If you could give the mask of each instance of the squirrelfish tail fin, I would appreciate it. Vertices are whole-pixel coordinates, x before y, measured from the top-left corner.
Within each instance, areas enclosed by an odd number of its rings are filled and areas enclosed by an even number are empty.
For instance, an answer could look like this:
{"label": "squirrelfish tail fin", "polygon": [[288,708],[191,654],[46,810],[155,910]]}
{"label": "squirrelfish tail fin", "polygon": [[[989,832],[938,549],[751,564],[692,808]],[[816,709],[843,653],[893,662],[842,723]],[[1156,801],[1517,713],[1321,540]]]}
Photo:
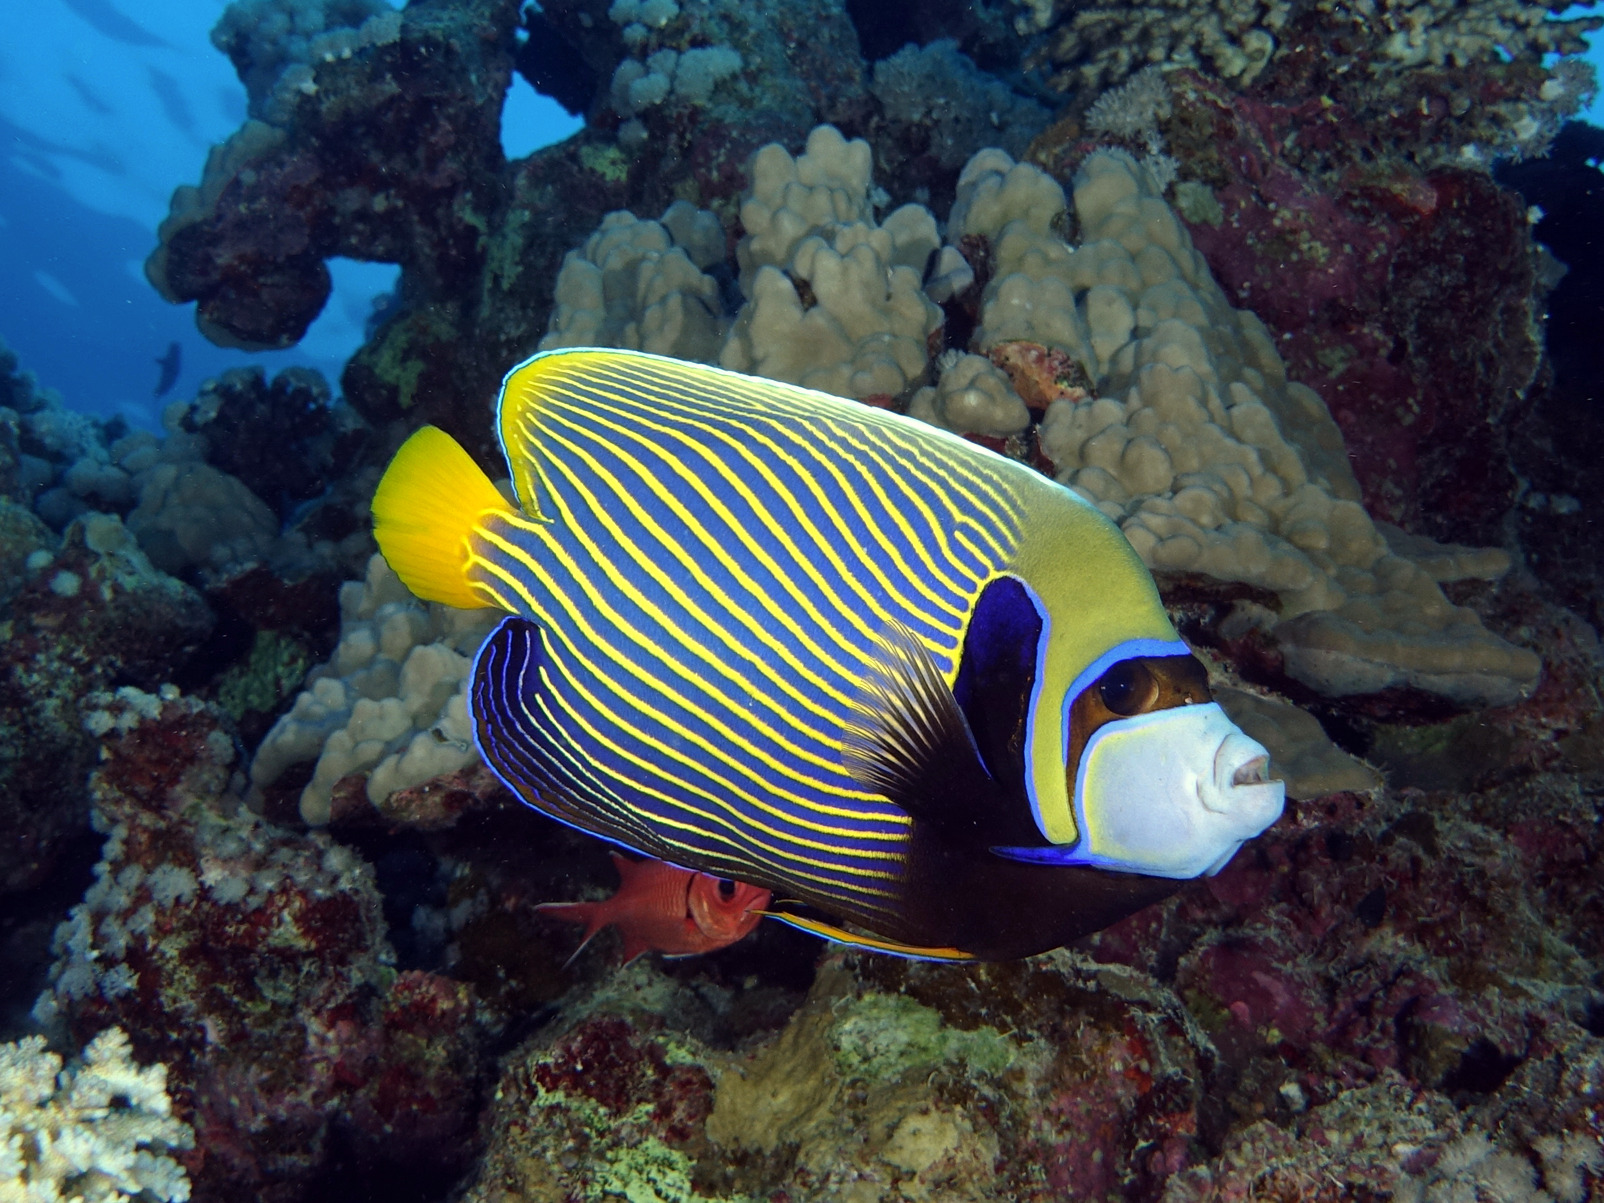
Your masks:
{"label": "squirrelfish tail fin", "polygon": [[594,938],[610,922],[603,914],[602,904],[591,902],[553,902],[537,904],[534,909],[543,912],[550,912],[566,920],[584,925],[585,929],[582,940],[561,966],[565,970],[570,967]]}
{"label": "squirrelfish tail fin", "polygon": [[468,539],[486,513],[511,513],[512,507],[482,470],[451,436],[433,425],[416,430],[399,449],[381,479],[372,502],[375,538],[383,556],[405,585],[420,598],[462,608],[488,608],[497,603],[475,585],[467,573],[471,556]]}

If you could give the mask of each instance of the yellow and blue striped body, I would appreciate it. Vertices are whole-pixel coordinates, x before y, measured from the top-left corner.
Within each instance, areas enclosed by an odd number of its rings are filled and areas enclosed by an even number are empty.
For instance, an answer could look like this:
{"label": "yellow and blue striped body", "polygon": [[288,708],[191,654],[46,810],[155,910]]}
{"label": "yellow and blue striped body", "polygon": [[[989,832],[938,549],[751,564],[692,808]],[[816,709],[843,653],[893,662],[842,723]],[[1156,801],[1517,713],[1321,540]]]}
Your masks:
{"label": "yellow and blue striped body", "polygon": [[[1048,845],[1075,841],[1065,762],[1067,698],[1114,649],[1183,654],[1147,573],[1113,525],[1075,495],[1015,462],[903,417],[793,387],[634,353],[571,350],[538,356],[508,373],[499,407],[499,431],[519,506],[480,490],[470,499],[461,543],[442,550],[403,521],[403,506],[382,488],[374,503],[381,548],[414,590],[455,604],[495,605],[512,615],[480,650],[470,699],[481,752],[508,784],[539,809],[646,855],[769,887],[892,938],[929,940],[928,926],[908,920],[905,885],[918,820],[867,781],[853,749],[881,701],[885,665],[899,641],[921,651],[947,686],[955,682],[978,599],[1000,577],[1020,580],[1040,618],[1019,801]],[[416,475],[404,447],[386,480]]]}

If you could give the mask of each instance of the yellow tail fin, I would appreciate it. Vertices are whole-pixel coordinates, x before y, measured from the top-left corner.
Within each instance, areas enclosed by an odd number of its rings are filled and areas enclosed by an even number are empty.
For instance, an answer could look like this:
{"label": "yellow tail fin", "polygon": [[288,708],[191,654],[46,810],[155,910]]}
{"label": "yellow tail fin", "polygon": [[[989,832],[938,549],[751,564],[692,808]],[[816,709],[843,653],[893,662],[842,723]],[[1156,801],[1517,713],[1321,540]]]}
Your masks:
{"label": "yellow tail fin", "polygon": [[471,557],[468,540],[476,524],[486,512],[511,513],[511,506],[467,453],[451,436],[433,425],[416,430],[399,449],[381,479],[372,502],[374,533],[380,552],[405,585],[420,598],[462,608],[486,608],[495,604],[475,587],[465,574]]}

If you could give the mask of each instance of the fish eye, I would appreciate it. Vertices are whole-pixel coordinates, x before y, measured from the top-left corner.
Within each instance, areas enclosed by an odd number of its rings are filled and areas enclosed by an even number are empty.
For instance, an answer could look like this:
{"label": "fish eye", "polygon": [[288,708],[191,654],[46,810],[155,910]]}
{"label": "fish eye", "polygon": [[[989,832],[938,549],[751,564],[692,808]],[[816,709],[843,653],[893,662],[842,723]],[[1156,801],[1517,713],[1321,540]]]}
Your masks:
{"label": "fish eye", "polygon": [[1103,674],[1098,685],[1099,693],[1104,705],[1115,715],[1129,717],[1143,712],[1151,707],[1157,696],[1158,687],[1152,671],[1139,659],[1128,659],[1116,663]]}
{"label": "fish eye", "polygon": [[734,897],[736,890],[736,883],[730,879],[719,879],[717,887],[721,899],[728,901]]}

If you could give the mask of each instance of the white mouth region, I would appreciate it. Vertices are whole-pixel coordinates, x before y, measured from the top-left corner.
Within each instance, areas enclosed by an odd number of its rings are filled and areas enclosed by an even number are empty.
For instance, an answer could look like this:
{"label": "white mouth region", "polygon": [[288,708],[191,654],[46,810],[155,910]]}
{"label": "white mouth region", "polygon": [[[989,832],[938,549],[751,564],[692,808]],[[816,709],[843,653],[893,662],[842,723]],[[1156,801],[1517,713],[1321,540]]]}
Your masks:
{"label": "white mouth region", "polygon": [[1267,754],[1253,757],[1249,762],[1240,766],[1233,771],[1231,781],[1232,786],[1244,786],[1269,783],[1269,762]]}
{"label": "white mouth region", "polygon": [[1271,779],[1268,752],[1234,725],[1216,703],[1153,712],[1105,724],[1089,739],[1077,773],[1075,807],[1082,837],[1072,856],[1079,863],[1164,877],[1187,878],[1218,872],[1245,841],[1259,834],[1279,818],[1284,806],[1284,782]]}

